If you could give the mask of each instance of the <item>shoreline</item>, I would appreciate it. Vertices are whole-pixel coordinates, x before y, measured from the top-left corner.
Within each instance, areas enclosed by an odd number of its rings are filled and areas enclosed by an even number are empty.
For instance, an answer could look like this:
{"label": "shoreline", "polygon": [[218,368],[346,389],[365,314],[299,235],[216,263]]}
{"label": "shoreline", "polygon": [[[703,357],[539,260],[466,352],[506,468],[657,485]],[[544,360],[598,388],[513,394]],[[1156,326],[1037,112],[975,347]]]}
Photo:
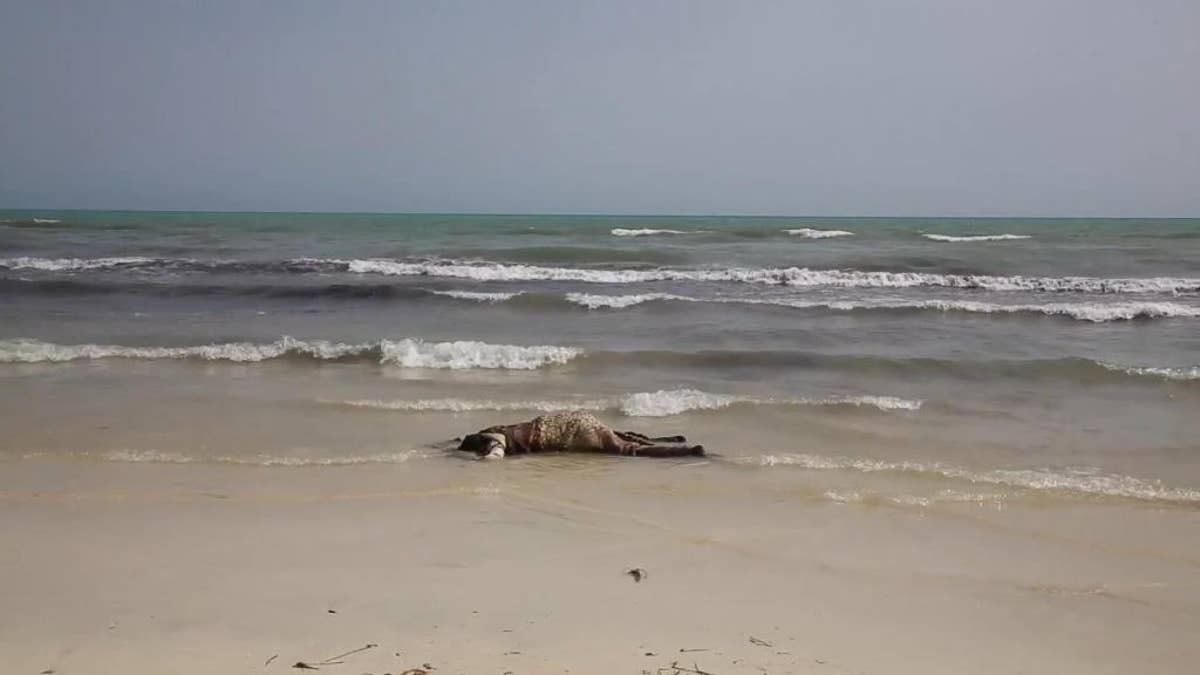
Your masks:
{"label": "shoreline", "polygon": [[[640,673],[679,664],[713,673],[1187,672],[1200,654],[1190,637],[1200,623],[1199,556],[1189,542],[1200,540],[1200,521],[1192,511],[1086,504],[948,504],[906,509],[867,504],[816,503],[775,490],[757,494],[716,490],[685,475],[640,484],[606,465],[546,467],[531,463],[491,474],[448,462],[445,472],[412,472],[396,466],[325,467],[320,470],[26,460],[5,463],[0,483],[0,521],[14,542],[0,558],[0,594],[9,599],[0,624],[0,644],[15,672],[102,673],[296,672],[290,667],[377,643],[322,671],[384,674],[432,665],[435,673]],[[640,584],[624,573],[635,566],[648,572]]]}

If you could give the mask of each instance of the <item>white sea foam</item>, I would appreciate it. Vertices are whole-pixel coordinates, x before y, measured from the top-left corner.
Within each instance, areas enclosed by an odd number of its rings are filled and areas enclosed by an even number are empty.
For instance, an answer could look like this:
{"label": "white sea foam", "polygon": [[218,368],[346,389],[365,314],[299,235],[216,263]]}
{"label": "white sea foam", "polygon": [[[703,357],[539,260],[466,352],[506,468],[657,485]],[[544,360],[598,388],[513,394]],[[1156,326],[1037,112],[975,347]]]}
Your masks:
{"label": "white sea foam", "polygon": [[1031,313],[1052,316],[1064,316],[1082,321],[1101,322],[1153,318],[1200,318],[1200,307],[1170,302],[1101,302],[1026,304],[1005,304],[964,300],[917,300],[901,298],[885,298],[850,300],[809,300],[782,298],[733,298],[727,297],[701,298],[661,293],[613,295],[570,293],[565,296],[565,300],[594,309],[620,309],[651,301],[669,301],[703,303],[780,306],[801,309],[827,309],[839,311],[876,310],[927,310],[989,314]]}
{"label": "white sea foam", "polygon": [[1191,380],[1200,380],[1200,366],[1180,367],[1145,367],[1125,366],[1101,362],[1100,365],[1107,369],[1132,375],[1154,377],[1170,380],[1186,381]]}
{"label": "white sea foam", "polygon": [[62,222],[61,220],[57,219],[37,218],[33,218],[32,222],[36,224],[57,224]]}
{"label": "white sea foam", "polygon": [[634,269],[597,269],[549,267],[523,264],[471,263],[459,261],[407,262],[379,259],[357,260],[325,261],[343,264],[353,273],[405,276],[427,276],[472,279],[478,281],[568,281],[611,284],[669,281],[731,282],[799,287],[888,288],[940,287],[1008,291],[1119,293],[1174,293],[1200,290],[1200,278],[1124,278],[999,276],[844,270],[815,270],[806,268]]}
{"label": "white sea foam", "polygon": [[787,229],[783,230],[786,234],[812,239],[820,239],[856,236],[853,232],[841,230],[824,230],[808,228],[800,228],[798,229]]}
{"label": "white sea foam", "polygon": [[680,235],[706,233],[706,230],[691,230],[687,231],[667,229],[657,229],[641,228],[637,229],[615,228],[610,231],[613,236],[624,237],[633,237],[663,235]]}
{"label": "white sea foam", "polygon": [[693,389],[676,389],[632,394],[624,397],[618,401],[621,414],[636,417],[664,417],[699,410],[716,410],[738,405],[783,406],[837,406],[872,407],[886,411],[918,411],[924,402],[918,400],[911,400],[888,396],[863,395],[859,396],[834,396],[811,398],[758,397],[711,393]]}
{"label": "white sea foam", "polygon": [[358,356],[375,355],[380,363],[419,368],[460,369],[532,369],[566,362],[582,354],[581,350],[569,347],[498,345],[475,341],[429,342],[420,339],[386,340],[370,343],[342,343],[320,340],[304,341],[286,336],[271,343],[222,343],[183,347],[133,347],[113,345],[62,345],[35,340],[23,339],[0,341],[0,362],[34,363],[113,358],[148,359],[191,359],[240,362],[257,362],[289,355],[299,355],[322,360],[332,360]]}
{"label": "white sea foam", "polygon": [[65,271],[98,269],[150,263],[154,259],[142,257],[117,257],[86,259],[76,258],[54,258],[19,257],[0,259],[0,268],[11,269],[30,269],[46,271]]}
{"label": "white sea foam", "polygon": [[1007,496],[1001,493],[979,493],[954,490],[941,490],[935,493],[922,495],[904,494],[884,494],[854,490],[830,490],[823,493],[824,498],[840,504],[861,503],[871,503],[886,504],[904,507],[916,507],[925,508],[942,503],[969,503],[1002,506],[1007,500]]}
{"label": "white sea foam", "polygon": [[672,294],[660,293],[637,294],[631,295],[613,295],[574,293],[569,293],[564,296],[568,301],[585,306],[591,309],[598,309],[602,308],[619,309],[651,301],[662,300],[692,301],[694,299]]}
{"label": "white sea foam", "polygon": [[[258,263],[267,269],[280,264],[291,271],[342,269],[353,273],[401,276],[423,276],[470,279],[478,281],[571,281],[608,284],[641,283],[664,281],[723,282],[803,287],[876,288],[936,287],[1008,291],[1117,293],[1175,293],[1200,291],[1200,278],[1155,277],[1151,278],[1032,277],[845,270],[833,269],[823,270],[795,267],[782,268],[634,269],[596,269],[446,260],[419,262],[404,262],[386,259],[298,259],[275,263]],[[242,261],[214,261],[128,257],[85,259],[20,257],[0,259],[0,269],[85,270],[127,266],[141,269],[160,265],[168,269],[189,265],[198,269],[221,269],[225,266],[255,264]]]}
{"label": "white sea foam", "polygon": [[522,294],[522,292],[481,292],[452,290],[446,291],[442,291],[434,290],[434,294],[446,296],[458,299],[470,300],[480,302],[497,303],[509,300]]}
{"label": "white sea foam", "polygon": [[399,452],[364,455],[313,457],[266,455],[202,457],[175,452],[166,452],[151,450],[115,450],[101,453],[101,459],[114,462],[186,464],[193,463],[211,463],[256,466],[331,466],[385,463],[390,464],[401,463],[424,457],[425,453],[413,450]]}
{"label": "white sea foam", "polygon": [[475,341],[427,342],[422,340],[407,339],[398,341],[382,341],[381,346],[381,362],[416,368],[459,369],[507,369],[530,370],[549,365],[563,364],[582,354],[582,350],[570,347],[498,345]]}
{"label": "white sea foam", "polygon": [[742,397],[725,394],[715,394],[692,389],[677,389],[637,393],[623,397],[619,403],[620,410],[625,415],[635,417],[659,417],[675,415],[694,410],[712,410],[725,408],[737,402],[753,403],[759,400],[749,397]]}
{"label": "white sea foam", "polygon": [[1066,492],[1088,495],[1193,504],[1200,504],[1200,490],[1165,486],[1161,482],[1124,475],[1107,474],[1091,468],[1054,469],[1048,468],[973,470],[937,462],[889,461],[806,454],[771,454],[745,460],[766,466],[795,466],[812,470],[839,470],[869,473],[889,472],[931,475],[979,484],[1001,485],[1023,489]]}
{"label": "white sea foam", "polygon": [[386,410],[463,412],[486,411],[520,411],[525,410],[547,412],[567,410],[609,411],[632,417],[665,417],[693,411],[716,410],[736,405],[801,406],[839,406],[872,407],[887,411],[913,411],[921,408],[922,402],[887,396],[835,396],[816,398],[778,398],[743,396],[705,392],[693,389],[674,389],[635,393],[607,398],[544,400],[498,401],[487,399],[467,399],[447,398],[439,399],[385,400],[373,399],[326,402],[357,407]]}
{"label": "white sea foam", "polygon": [[1031,235],[1004,234],[990,235],[969,235],[961,236],[934,234],[925,233],[921,236],[931,240],[943,242],[970,242],[993,241],[1019,240],[1030,239]]}
{"label": "white sea foam", "polygon": [[1082,321],[1099,322],[1155,318],[1200,318],[1200,307],[1169,302],[1071,303],[1024,304],[1004,304],[974,301],[936,300],[876,299],[876,300],[817,302],[802,301],[778,303],[800,308],[821,307],[843,311],[866,310],[908,309],[989,314],[1013,314],[1030,313],[1051,316],[1064,316]]}

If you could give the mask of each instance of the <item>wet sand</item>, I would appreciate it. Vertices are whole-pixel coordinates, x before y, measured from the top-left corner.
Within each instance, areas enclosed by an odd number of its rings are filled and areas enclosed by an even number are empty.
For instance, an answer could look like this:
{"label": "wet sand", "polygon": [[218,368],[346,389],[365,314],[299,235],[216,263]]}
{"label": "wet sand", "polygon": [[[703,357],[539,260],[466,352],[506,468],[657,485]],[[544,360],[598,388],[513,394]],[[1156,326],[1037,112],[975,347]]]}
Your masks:
{"label": "wet sand", "polygon": [[[1156,507],[1135,502],[1041,501],[898,503],[870,500],[845,503],[820,492],[729,477],[705,478],[713,466],[557,457],[499,463],[436,461],[415,472],[403,464],[295,468],[27,459],[0,462],[0,598],[0,647],[6,671],[16,673],[290,673],[295,662],[313,663],[372,644],[322,672],[392,674],[429,664],[435,673],[656,673],[673,663],[709,673],[1187,673],[1200,661],[1200,514],[1193,509]],[[649,574],[640,584],[624,572],[636,566]]]}

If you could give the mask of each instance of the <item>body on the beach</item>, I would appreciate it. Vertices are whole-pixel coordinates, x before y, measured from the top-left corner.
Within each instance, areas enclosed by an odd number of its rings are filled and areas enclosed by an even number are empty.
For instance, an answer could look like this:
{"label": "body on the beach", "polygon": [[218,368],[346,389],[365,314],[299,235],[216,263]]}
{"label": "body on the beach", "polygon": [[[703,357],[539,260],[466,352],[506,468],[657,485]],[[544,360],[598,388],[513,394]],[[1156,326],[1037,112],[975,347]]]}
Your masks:
{"label": "body on the beach", "polygon": [[486,459],[502,458],[510,454],[523,454],[557,452],[587,452],[631,456],[666,457],[701,456],[706,453],[702,445],[688,445],[685,437],[677,436],[652,438],[635,432],[614,430],[589,413],[574,411],[540,416],[526,422],[489,427],[462,439],[459,449]]}

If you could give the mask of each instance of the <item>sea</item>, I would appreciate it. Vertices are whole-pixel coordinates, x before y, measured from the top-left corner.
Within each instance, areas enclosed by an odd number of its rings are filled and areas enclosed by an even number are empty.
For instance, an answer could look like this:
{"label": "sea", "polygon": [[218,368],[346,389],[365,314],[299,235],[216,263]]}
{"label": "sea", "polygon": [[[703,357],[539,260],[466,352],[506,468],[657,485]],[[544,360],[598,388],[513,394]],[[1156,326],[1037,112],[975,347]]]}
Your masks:
{"label": "sea", "polygon": [[[377,465],[390,471],[579,472],[595,480],[650,470],[662,478],[836,502],[923,507],[941,502],[988,505],[1110,503],[1139,508],[1200,509],[1200,219],[845,218],[59,211],[8,211],[0,219],[0,463],[34,462],[228,465],[248,471],[319,471],[347,465]],[[452,450],[454,436],[563,409],[587,409],[619,428],[654,434],[681,433],[710,450],[710,459],[662,460],[592,457],[503,461],[504,469],[487,469]]]}

